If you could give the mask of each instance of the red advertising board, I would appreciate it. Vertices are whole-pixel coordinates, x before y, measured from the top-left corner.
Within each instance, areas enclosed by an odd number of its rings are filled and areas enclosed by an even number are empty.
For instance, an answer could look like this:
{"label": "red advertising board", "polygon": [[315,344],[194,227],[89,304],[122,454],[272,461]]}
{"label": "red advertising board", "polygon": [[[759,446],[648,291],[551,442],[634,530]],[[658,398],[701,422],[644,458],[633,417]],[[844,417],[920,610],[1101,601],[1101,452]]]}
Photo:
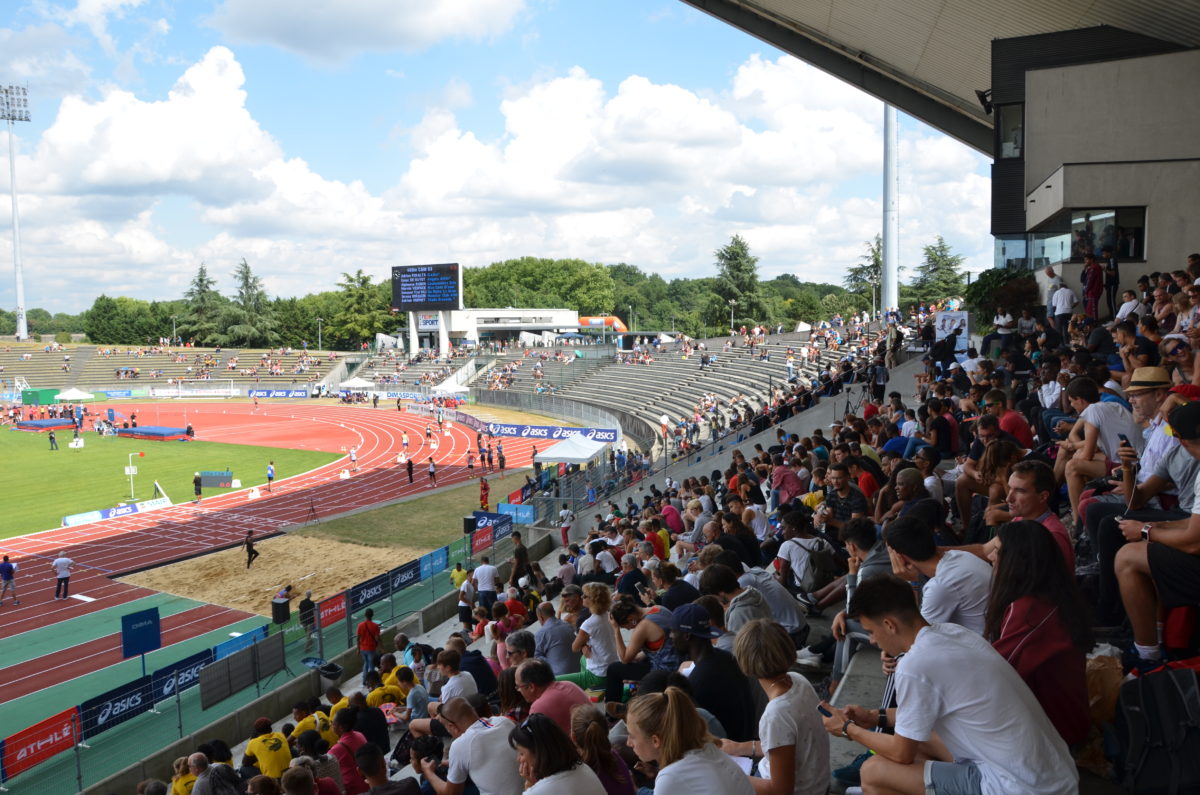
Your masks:
{"label": "red advertising board", "polygon": [[76,707],[72,707],[54,716],[45,719],[30,727],[7,737],[4,742],[3,769],[5,778],[12,778],[61,752],[69,749],[75,744],[78,721]]}
{"label": "red advertising board", "polygon": [[335,596],[325,599],[318,604],[319,624],[322,628],[328,627],[346,618],[346,598],[345,593],[340,593]]}
{"label": "red advertising board", "polygon": [[522,504],[522,489],[517,489],[508,495],[507,501],[511,504]]}
{"label": "red advertising board", "polygon": [[561,477],[565,476],[567,467],[565,463],[558,463],[558,476]]}
{"label": "red advertising board", "polygon": [[492,546],[493,544],[493,534],[494,530],[491,525],[473,532],[471,540],[471,547],[472,555],[476,555]]}

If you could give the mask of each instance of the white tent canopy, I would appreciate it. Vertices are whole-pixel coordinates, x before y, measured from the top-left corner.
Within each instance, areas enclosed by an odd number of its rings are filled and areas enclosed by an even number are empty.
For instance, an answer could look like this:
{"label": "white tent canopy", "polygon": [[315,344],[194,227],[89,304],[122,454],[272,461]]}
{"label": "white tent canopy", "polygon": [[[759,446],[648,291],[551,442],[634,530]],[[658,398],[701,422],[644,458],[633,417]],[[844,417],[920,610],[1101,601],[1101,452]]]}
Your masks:
{"label": "white tent canopy", "polygon": [[375,386],[374,382],[368,380],[360,377],[355,377],[340,383],[340,388],[353,389],[365,389]]}
{"label": "white tent canopy", "polygon": [[574,435],[537,454],[535,461],[542,463],[557,463],[580,464],[586,463],[592,459],[601,452],[607,443],[586,438],[581,435]]}
{"label": "white tent canopy", "polygon": [[444,383],[433,388],[433,392],[437,393],[454,394],[469,392],[470,391],[470,387],[461,384],[451,383]]}
{"label": "white tent canopy", "polygon": [[56,400],[67,401],[72,401],[89,400],[94,398],[93,394],[74,388],[70,388],[59,393],[55,397]]}

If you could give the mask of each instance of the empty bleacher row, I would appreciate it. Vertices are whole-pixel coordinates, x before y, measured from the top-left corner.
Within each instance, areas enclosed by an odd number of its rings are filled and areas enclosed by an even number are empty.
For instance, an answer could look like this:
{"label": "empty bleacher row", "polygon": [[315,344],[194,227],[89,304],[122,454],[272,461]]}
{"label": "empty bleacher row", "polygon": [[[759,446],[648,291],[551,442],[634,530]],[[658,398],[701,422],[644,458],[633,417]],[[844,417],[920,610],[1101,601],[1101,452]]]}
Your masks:
{"label": "empty bleacher row", "polygon": [[320,381],[344,354],[316,353],[284,349],[175,348],[168,350],[148,347],[76,345],[54,350],[48,346],[32,343],[11,343],[0,350],[0,376],[8,388],[16,377],[23,377],[32,388],[62,389],[76,387],[93,390],[142,388],[169,384],[181,380],[207,380],[231,382],[241,390],[315,384]]}
{"label": "empty bleacher row", "polygon": [[[636,416],[658,429],[664,413],[673,424],[683,417],[690,418],[706,395],[715,397],[724,416],[729,416],[732,403],[758,410],[767,401],[773,387],[784,387],[789,377],[785,360],[788,347],[798,351],[807,344],[807,332],[770,335],[766,344],[755,345],[753,352],[739,340],[734,348],[723,349],[728,337],[703,340],[712,361],[707,367],[701,368],[701,353],[694,351],[685,359],[678,345],[670,344],[654,354],[651,364],[625,364],[610,360],[602,363],[580,362],[572,366],[575,379],[554,384],[556,395],[563,398],[621,410]],[[807,382],[817,383],[822,370],[836,372],[852,346],[847,344],[835,352],[818,345],[820,353],[815,363],[795,361],[795,373]],[[545,377],[539,381],[533,378],[531,363],[523,363],[514,373],[509,390],[535,392],[557,376],[552,364],[545,365]],[[862,356],[855,360],[856,368],[866,364]],[[769,353],[769,361],[759,358],[765,348]],[[495,365],[502,368],[505,359],[500,358]],[[701,438],[707,438],[708,430],[705,426]],[[482,379],[477,385],[485,389]]]}

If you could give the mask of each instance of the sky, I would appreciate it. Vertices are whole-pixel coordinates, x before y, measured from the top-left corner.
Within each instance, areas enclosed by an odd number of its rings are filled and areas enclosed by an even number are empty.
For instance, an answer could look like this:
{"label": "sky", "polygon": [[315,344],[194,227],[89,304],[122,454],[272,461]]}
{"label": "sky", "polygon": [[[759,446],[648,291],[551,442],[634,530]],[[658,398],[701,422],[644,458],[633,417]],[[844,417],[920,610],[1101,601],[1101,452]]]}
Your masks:
{"label": "sky", "polygon": [[[100,292],[152,300],[179,298],[202,261],[229,294],[234,266],[244,257],[272,295],[289,296],[335,288],[343,272],[361,270],[382,280],[394,265],[454,261],[469,268],[519,256],[570,257],[605,263],[626,262],[667,279],[715,274],[713,252],[737,233],[749,241],[763,279],[790,272],[802,280],[838,283],[881,227],[883,103],[677,0],[337,0],[13,0],[0,7],[0,84],[28,86],[33,121],[15,125],[16,168],[27,307],[82,312]],[[900,113],[900,264],[909,272],[940,233],[974,271],[990,266],[988,161],[971,149]],[[15,307],[8,168],[0,170],[0,306]],[[0,155],[7,160],[8,130],[2,129]]]}

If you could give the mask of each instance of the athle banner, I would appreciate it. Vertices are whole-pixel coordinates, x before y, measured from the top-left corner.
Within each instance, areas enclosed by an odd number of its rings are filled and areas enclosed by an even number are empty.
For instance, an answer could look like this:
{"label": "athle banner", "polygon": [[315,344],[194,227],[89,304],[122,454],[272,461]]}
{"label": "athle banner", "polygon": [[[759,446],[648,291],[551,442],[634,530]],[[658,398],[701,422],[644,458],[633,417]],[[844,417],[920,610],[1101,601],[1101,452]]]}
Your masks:
{"label": "athle banner", "polygon": [[3,741],[2,761],[0,765],[0,781],[6,781],[70,748],[75,744],[79,724],[78,707],[72,707],[7,737]]}

